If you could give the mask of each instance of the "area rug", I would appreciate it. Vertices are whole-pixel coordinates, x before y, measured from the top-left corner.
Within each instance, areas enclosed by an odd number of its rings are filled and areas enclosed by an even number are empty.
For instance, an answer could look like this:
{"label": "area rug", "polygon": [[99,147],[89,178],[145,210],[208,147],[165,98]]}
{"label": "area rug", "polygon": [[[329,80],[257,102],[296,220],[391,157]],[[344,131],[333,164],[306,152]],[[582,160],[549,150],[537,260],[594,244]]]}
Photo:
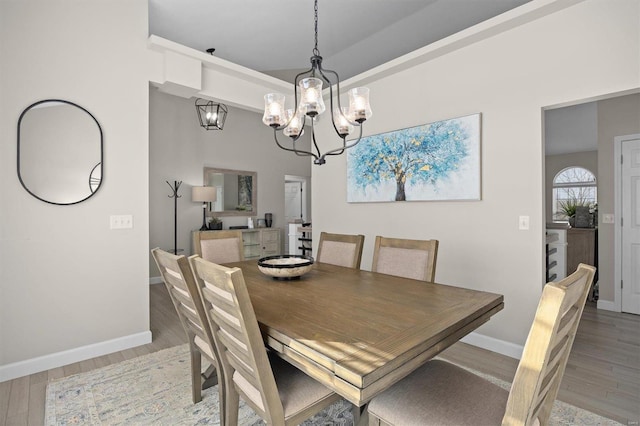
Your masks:
{"label": "area rug", "polygon": [[[191,400],[190,368],[188,345],[181,345],[98,369],[48,382],[46,393],[45,425],[219,425],[218,385],[203,391],[201,403],[193,404]],[[556,400],[550,424],[559,425],[619,425],[613,421]],[[302,424],[306,425],[352,425],[351,405],[346,400],[341,400]],[[263,425],[263,421],[241,399],[239,425]],[[505,388],[509,388],[509,383],[475,372],[480,375]]]}

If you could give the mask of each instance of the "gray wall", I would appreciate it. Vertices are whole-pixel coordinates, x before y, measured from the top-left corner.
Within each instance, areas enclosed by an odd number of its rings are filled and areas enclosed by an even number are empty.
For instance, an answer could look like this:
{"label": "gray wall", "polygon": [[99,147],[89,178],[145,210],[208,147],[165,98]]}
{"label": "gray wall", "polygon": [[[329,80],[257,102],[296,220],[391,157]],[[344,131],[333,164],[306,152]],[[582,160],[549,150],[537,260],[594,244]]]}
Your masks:
{"label": "gray wall", "polygon": [[[258,213],[254,218],[264,218],[264,213],[272,212],[274,220],[273,227],[282,228],[282,239],[286,238],[286,224],[284,220],[284,189],[285,175],[311,176],[311,160],[307,157],[298,157],[278,148],[273,139],[273,131],[261,122],[261,114],[230,107],[223,131],[208,131],[199,126],[193,99],[187,99],[165,94],[151,87],[149,111],[149,201],[150,209],[149,248],[159,247],[168,249],[173,247],[174,211],[173,199],[167,198],[171,191],[165,181],[183,181],[178,194],[183,195],[178,201],[178,247],[185,249],[184,254],[191,254],[192,248],[191,232],[199,229],[202,223],[202,204],[191,202],[191,186],[203,184],[203,167],[213,167],[257,172]],[[246,225],[247,217],[223,217],[224,229],[231,225]],[[160,275],[152,259],[149,255],[149,277]]]}
{"label": "gray wall", "polygon": [[[166,246],[173,238],[165,236],[151,242],[150,228],[172,234],[172,206],[165,180],[179,179],[190,185],[201,182],[203,164],[258,171],[260,213],[277,208],[262,183],[283,189],[284,174],[305,175],[285,152],[277,156],[270,133],[250,143],[239,135],[232,144],[222,144],[212,132],[205,136],[180,131],[193,126],[195,110],[190,102],[164,102],[149,109],[147,30],[147,1],[101,0],[68,3],[60,0],[32,0],[28,2],[0,1],[0,134],[0,206],[0,381],[8,367],[44,361],[61,364],[66,353],[86,358],[139,344],[149,337],[148,283],[150,246]],[[371,265],[373,239],[378,234],[400,237],[437,238],[441,241],[436,280],[505,294],[505,309],[478,332],[504,342],[524,343],[539,294],[542,280],[544,226],[541,108],[640,87],[638,0],[609,2],[586,0],[533,22],[512,29],[443,56],[369,84],[375,116],[367,126],[368,135],[475,112],[483,112],[483,140],[482,157],[483,201],[476,202],[346,204],[344,155],[313,169],[313,229],[366,234],[363,267]],[[65,98],[83,106],[94,114],[105,130],[105,181],[99,192],[86,203],[65,207],[47,205],[26,194],[17,180],[15,160],[16,124],[21,111],[34,101],[46,98]],[[165,132],[150,142],[164,138],[172,153],[150,186],[149,120],[158,108],[169,112],[161,116],[177,128],[156,122]],[[183,200],[186,232],[199,226],[201,220],[197,203],[190,203],[186,185]],[[109,231],[110,214],[133,214],[134,229]],[[167,216],[151,225],[149,199],[166,202],[153,209]],[[517,215],[531,215],[531,231],[517,231]],[[599,124],[599,143],[610,143],[611,131]],[[599,182],[606,181],[602,168],[612,163],[599,152]],[[259,136],[260,121],[246,120]],[[189,149],[198,149],[202,157],[194,161]],[[297,169],[271,171],[275,167]]]}
{"label": "gray wall", "polygon": [[[478,112],[482,112],[482,201],[367,203],[350,204],[346,202],[346,162],[343,157],[332,159],[324,166],[313,169],[313,235],[322,231],[361,233],[365,235],[362,266],[370,268],[375,235],[404,238],[435,238],[440,241],[436,281],[444,283],[503,294],[506,308],[478,330],[479,342],[498,350],[524,344],[544,282],[544,194],[542,115],[545,107],[640,87],[640,3],[636,1],[603,2],[588,0],[442,56],[434,55],[434,59],[369,84],[374,115],[365,129],[369,135]],[[518,218],[521,214],[531,217],[530,231],[518,230]],[[330,129],[322,126],[321,131],[330,134]]]}
{"label": "gray wall", "polygon": [[[148,268],[148,137],[147,2],[122,0],[68,1],[33,0],[29,1],[0,1],[0,178],[0,381],[16,373],[22,375],[39,368],[44,369],[150,342]],[[35,101],[52,98],[65,99],[81,105],[93,114],[100,123],[104,133],[104,182],[98,192],[86,202],[69,206],[55,206],[38,200],[27,193],[18,182],[16,167],[16,125],[21,111]],[[109,215],[133,214],[134,229],[110,230]]]}

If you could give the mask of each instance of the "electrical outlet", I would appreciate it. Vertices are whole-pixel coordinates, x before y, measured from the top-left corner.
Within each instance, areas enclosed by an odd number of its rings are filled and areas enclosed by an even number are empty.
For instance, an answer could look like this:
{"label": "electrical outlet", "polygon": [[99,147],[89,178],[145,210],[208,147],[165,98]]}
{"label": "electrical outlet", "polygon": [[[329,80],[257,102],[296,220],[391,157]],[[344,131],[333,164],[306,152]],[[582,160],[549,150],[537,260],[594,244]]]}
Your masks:
{"label": "electrical outlet", "polygon": [[528,216],[519,216],[519,230],[529,230],[530,226],[530,217]]}
{"label": "electrical outlet", "polygon": [[110,229],[133,229],[133,215],[110,215]]}

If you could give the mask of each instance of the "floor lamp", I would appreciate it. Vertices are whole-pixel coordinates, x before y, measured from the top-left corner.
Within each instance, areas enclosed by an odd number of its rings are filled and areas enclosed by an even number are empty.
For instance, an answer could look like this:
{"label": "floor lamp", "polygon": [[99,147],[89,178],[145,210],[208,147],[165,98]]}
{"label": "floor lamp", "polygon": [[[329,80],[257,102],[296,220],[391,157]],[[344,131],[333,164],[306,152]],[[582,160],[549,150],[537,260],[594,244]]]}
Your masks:
{"label": "floor lamp", "polygon": [[207,203],[215,202],[217,198],[217,192],[216,187],[206,186],[193,186],[192,189],[192,202],[202,202],[203,215],[203,219],[202,226],[199,231],[204,231],[208,229],[206,222],[206,215]]}

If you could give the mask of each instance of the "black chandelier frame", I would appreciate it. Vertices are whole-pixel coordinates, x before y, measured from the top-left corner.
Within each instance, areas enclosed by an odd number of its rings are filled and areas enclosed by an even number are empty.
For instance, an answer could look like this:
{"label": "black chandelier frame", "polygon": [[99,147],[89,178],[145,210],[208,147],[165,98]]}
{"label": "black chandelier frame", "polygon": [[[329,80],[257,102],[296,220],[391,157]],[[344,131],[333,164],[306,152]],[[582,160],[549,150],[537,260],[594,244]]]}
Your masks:
{"label": "black chandelier frame", "polygon": [[[314,6],[315,28],[315,44],[312,57],[310,58],[311,68],[296,75],[294,82],[294,109],[292,115],[283,126],[276,123],[270,125],[274,130],[274,138],[278,147],[286,151],[292,152],[299,156],[312,156],[316,165],[326,164],[325,156],[341,155],[344,151],[357,145],[362,138],[363,123],[367,117],[358,118],[352,121],[342,112],[340,97],[340,79],[337,72],[322,67],[322,58],[318,49],[318,0],[315,0]],[[301,116],[301,125],[300,132],[294,136],[290,136],[292,143],[292,148],[284,146],[278,139],[278,131],[285,130],[298,114],[298,83],[305,78],[320,78],[329,86],[331,122],[335,131],[342,140],[342,146],[322,153],[316,140],[314,129],[314,123],[318,112],[309,112]],[[335,123],[333,84],[326,74],[332,75],[335,79],[337,106],[337,111],[353,126],[359,127],[358,139],[348,145],[346,139],[349,133],[341,133]],[[296,148],[296,143],[303,134],[306,123],[306,117],[310,118],[312,145],[313,152]],[[322,93],[318,93],[321,98]]]}

